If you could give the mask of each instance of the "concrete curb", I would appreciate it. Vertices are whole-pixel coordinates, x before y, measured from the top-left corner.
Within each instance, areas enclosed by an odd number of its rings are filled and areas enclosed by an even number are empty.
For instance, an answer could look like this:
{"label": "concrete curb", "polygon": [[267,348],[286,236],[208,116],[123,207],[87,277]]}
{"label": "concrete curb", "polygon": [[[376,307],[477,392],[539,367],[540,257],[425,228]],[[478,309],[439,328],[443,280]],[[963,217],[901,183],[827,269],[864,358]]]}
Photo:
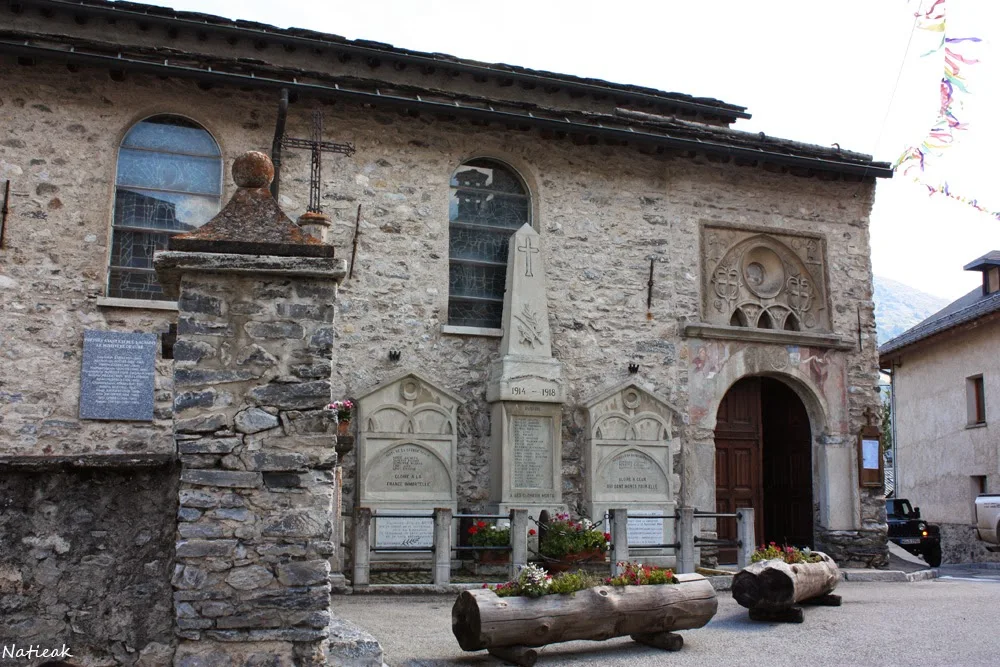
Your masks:
{"label": "concrete curb", "polygon": [[853,569],[841,569],[841,580],[852,582],[912,582],[930,580],[939,577],[939,572],[937,568],[932,568],[910,572],[905,572],[897,570]]}

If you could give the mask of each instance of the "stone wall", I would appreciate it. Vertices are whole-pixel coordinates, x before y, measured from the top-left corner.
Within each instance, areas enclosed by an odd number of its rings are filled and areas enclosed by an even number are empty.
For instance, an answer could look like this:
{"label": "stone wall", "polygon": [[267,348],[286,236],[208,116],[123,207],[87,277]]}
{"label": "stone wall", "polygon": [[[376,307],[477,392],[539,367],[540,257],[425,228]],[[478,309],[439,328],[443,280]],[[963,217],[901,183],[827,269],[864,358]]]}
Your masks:
{"label": "stone wall", "polygon": [[[403,370],[423,370],[467,401],[459,412],[459,507],[480,510],[488,497],[489,410],[485,400],[486,368],[500,346],[497,338],[442,334],[447,314],[449,177],[460,163],[475,156],[504,160],[522,174],[532,195],[533,223],[546,241],[553,353],[562,363],[568,388],[563,437],[564,499],[574,506],[582,501],[586,420],[581,400],[628,378],[628,363],[639,363],[638,380],[690,415],[706,406],[691,402],[688,375],[701,341],[682,337],[683,326],[700,318],[700,228],[703,223],[744,225],[820,235],[826,239],[832,333],[856,341],[860,306],[863,351],[842,353],[844,421],[836,446],[848,448],[865,404],[874,404],[875,361],[867,221],[875,188],[871,184],[812,178],[672,154],[651,155],[632,147],[579,144],[530,131],[405,115],[342,103],[326,106],[326,138],[353,142],[359,151],[353,157],[324,160],[323,204],[334,220],[331,237],[343,258],[349,255],[358,203],[363,211],[353,278],[341,290],[332,377],[333,398],[350,397]],[[5,265],[2,285],[11,297],[0,316],[4,341],[30,340],[17,346],[5,342],[3,354],[24,358],[15,377],[0,364],[1,390],[37,395],[33,408],[5,405],[0,442],[16,442],[22,427],[43,422],[33,409],[72,424],[77,435],[60,446],[68,450],[95,446],[89,434],[98,426],[74,420],[81,320],[138,329],[136,322],[164,322],[157,315],[99,308],[95,300],[103,289],[116,144],[132,122],[152,113],[180,112],[205,125],[219,141],[227,164],[238,151],[270,146],[276,97],[224,88],[201,90],[194,83],[129,74],[123,82],[112,81],[105,72],[84,68],[74,75],[42,63],[28,70],[4,60],[1,120],[16,131],[17,143],[0,146],[0,177],[13,177],[14,199],[8,234],[13,261]],[[285,151],[281,204],[292,218],[304,211],[307,198],[308,154]],[[42,280],[51,283],[51,309],[67,322],[51,343],[28,334]],[[304,100],[290,108],[288,133],[308,137],[311,102]],[[851,505],[869,526],[877,522],[878,498],[865,492]],[[649,259],[656,260],[650,317],[645,313]],[[352,502],[353,454],[345,462],[345,501]],[[71,377],[58,394],[38,378]],[[29,444],[39,454],[57,442],[48,435]],[[688,424],[678,434],[686,444],[696,435]],[[389,349],[402,350],[400,362],[388,360]],[[53,196],[74,206],[49,207]]]}
{"label": "stone wall", "polygon": [[0,475],[0,613],[0,645],[36,645],[57,650],[64,643],[80,665],[163,667],[171,663],[174,639],[170,577],[173,570],[174,537],[177,502],[177,468],[171,464],[141,469],[81,468],[4,469]]}

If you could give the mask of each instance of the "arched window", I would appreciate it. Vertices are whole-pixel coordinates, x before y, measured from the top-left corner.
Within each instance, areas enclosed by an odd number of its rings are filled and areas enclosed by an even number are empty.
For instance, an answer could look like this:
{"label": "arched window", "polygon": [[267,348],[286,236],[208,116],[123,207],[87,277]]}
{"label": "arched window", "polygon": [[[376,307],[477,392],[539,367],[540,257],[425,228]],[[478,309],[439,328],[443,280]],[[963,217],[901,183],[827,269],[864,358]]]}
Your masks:
{"label": "arched window", "polygon": [[530,219],[530,202],[527,190],[516,173],[504,164],[489,159],[475,159],[461,165],[452,176],[450,208],[450,251],[448,325],[499,329],[501,325],[505,288],[509,238]]}
{"label": "arched window", "polygon": [[222,161],[219,146],[207,131],[192,121],[178,116],[161,115],[148,118],[134,125],[122,141],[118,157],[112,240],[108,285],[109,297],[151,300],[164,299],[153,268],[154,251],[165,249],[169,236],[195,229],[209,220],[219,211],[221,197]]}

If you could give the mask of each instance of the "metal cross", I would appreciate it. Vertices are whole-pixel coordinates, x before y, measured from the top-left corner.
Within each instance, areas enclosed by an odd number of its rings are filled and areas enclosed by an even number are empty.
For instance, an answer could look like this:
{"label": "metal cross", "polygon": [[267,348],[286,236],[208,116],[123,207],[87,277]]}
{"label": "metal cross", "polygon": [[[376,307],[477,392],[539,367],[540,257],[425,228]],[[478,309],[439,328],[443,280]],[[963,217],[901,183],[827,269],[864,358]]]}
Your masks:
{"label": "metal cross", "polygon": [[323,118],[321,110],[314,110],[313,115],[313,138],[305,139],[283,136],[281,142],[285,147],[310,149],[311,155],[310,190],[308,212],[321,213],[320,193],[321,183],[322,152],[330,152],[343,154],[349,156],[355,153],[354,144],[323,141]]}
{"label": "metal cross", "polygon": [[533,277],[531,259],[531,255],[539,253],[539,249],[532,246],[532,237],[525,238],[525,244],[521,246],[517,246],[517,250],[525,253],[526,269],[525,277]]}

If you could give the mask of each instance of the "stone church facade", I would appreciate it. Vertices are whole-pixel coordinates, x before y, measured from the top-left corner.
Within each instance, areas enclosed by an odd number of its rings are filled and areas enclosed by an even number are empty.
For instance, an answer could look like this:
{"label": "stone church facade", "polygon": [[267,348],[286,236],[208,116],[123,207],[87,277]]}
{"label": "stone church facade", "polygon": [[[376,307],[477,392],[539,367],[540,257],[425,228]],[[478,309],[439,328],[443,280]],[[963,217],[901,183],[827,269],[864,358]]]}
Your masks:
{"label": "stone church facade", "polygon": [[[176,423],[203,414],[224,414],[224,432],[247,406],[237,388],[246,376],[191,376],[191,344],[172,346],[194,332],[183,311],[205,314],[211,300],[180,303],[155,290],[151,250],[166,240],[128,223],[149,200],[172,203],[170,219],[190,218],[164,235],[201,225],[234,196],[229,167],[246,150],[271,151],[281,88],[290,90],[286,137],[310,137],[314,110],[323,112],[326,141],[352,143],[354,154],[323,153],[320,205],[332,221],[324,236],[350,268],[333,290],[305,287],[278,310],[278,324],[310,345],[309,360],[258,378],[310,385],[313,395],[293,410],[316,410],[331,399],[390,395],[380,388],[403,377],[421,378],[393,389],[410,412],[403,426],[432,438],[454,494],[426,496],[458,510],[490,510],[494,418],[489,369],[500,359],[508,237],[527,222],[544,252],[545,337],[560,368],[559,459],[553,462],[561,505],[581,513],[608,506],[593,467],[619,450],[662,473],[662,494],[634,499],[636,506],[683,506],[724,511],[754,504],[764,539],[795,539],[826,550],[844,565],[879,566],[888,562],[881,491],[860,486],[857,440],[865,409],[877,405],[877,366],[868,229],[876,179],[892,172],[867,156],[734,130],[745,109],[715,100],[398,50],[386,45],[96,0],[78,4],[27,0],[0,8],[5,33],[0,42],[0,181],[10,180],[0,256],[0,491],[9,509],[0,520],[0,591],[21,642],[88,633],[97,654],[121,664],[154,664],[172,654],[184,574],[175,552],[185,487],[198,474],[181,475],[182,443],[196,439]],[[82,420],[79,409],[83,334],[90,330],[159,333],[152,420]],[[359,447],[328,458],[344,515],[364,496],[357,470],[362,442],[390,442],[387,428],[354,423]],[[305,213],[310,199],[308,151],[287,146],[282,149],[278,204],[293,220]],[[122,156],[155,154],[182,172],[169,188],[129,182]],[[180,127],[203,147],[166,150],[140,128]],[[332,515],[329,559],[335,572],[343,566],[350,528]],[[432,421],[415,417],[425,388],[437,408]],[[610,415],[627,420],[638,411],[652,426],[613,428]],[[222,363],[241,354],[221,337],[211,352]],[[706,537],[729,536],[730,528],[704,523]],[[198,164],[202,186],[183,185]]]}

